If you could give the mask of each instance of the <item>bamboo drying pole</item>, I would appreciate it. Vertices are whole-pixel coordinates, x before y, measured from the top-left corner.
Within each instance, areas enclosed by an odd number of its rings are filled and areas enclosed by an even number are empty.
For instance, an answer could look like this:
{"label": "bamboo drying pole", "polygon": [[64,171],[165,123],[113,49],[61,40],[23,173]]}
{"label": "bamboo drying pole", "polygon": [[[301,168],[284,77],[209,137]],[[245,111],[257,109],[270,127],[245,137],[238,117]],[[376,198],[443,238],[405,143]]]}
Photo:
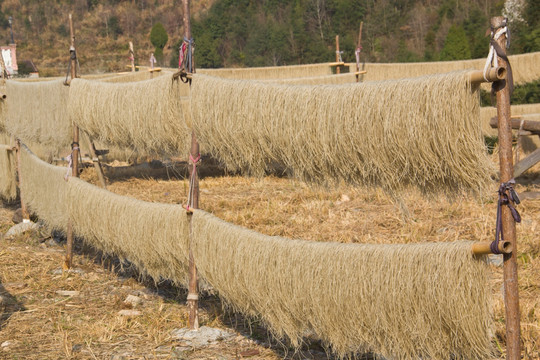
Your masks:
{"label": "bamboo drying pole", "polygon": [[360,74],[360,69],[359,60],[360,56],[361,42],[362,36],[363,20],[360,25],[359,31],[359,35],[357,44],[357,48],[356,50],[358,53],[358,58],[356,64],[356,72],[355,76],[356,78],[356,82],[359,82]]}
{"label": "bamboo drying pole", "polygon": [[[473,244],[471,250],[474,255],[483,255],[492,254],[493,252],[491,248],[491,242],[477,242]],[[503,254],[510,254],[513,249],[512,243],[508,241],[500,241],[498,245],[498,251]]]}
{"label": "bamboo drying pole", "polygon": [[[74,123],[73,126],[73,138],[71,158],[72,158],[72,177],[79,177],[78,167],[79,147],[79,127]],[[73,226],[71,220],[68,220],[67,231],[67,246],[63,269],[67,270],[72,267],[73,247]],[[71,80],[77,77],[76,69],[77,65],[77,62],[75,46],[75,37],[72,19],[72,15],[69,13],[69,22],[71,45],[70,44]]]}
{"label": "bamboo drying pole", "polygon": [[[502,206],[501,213],[503,238],[512,244],[513,251],[509,254],[504,254],[504,263],[503,267],[506,322],[506,330],[507,360],[521,360],[520,327],[520,317],[518,288],[516,231],[515,222],[509,206]],[[510,86],[506,80],[502,80],[495,83],[497,106],[500,171],[500,178],[501,184],[510,181],[513,177],[512,135],[510,101]],[[503,17],[492,17],[491,22],[492,33],[507,26],[507,19]],[[504,54],[500,55],[506,55],[506,46],[507,36],[504,32],[496,41]],[[503,67],[508,67],[508,62],[496,54],[499,64]]]}
{"label": "bamboo drying pole", "polygon": [[[191,330],[199,330],[198,311],[198,285],[197,270],[192,251],[192,215],[189,215],[190,232],[189,259],[188,271],[189,275],[188,292],[187,302],[189,311],[188,318],[188,328]],[[198,174],[196,168],[196,163],[199,158],[199,145],[196,136],[195,131],[192,131],[192,140],[190,152],[190,164],[189,168],[192,199],[192,207],[196,209],[199,207],[199,185]],[[183,0],[183,7],[184,13],[183,18],[185,38],[187,41],[191,41],[190,16],[190,0]],[[184,56],[192,56],[192,53],[188,53]],[[196,72],[193,66],[192,72]],[[190,62],[193,64],[193,57]]]}
{"label": "bamboo drying pole", "polygon": [[[339,39],[339,35],[336,35],[336,63],[340,64],[338,63],[342,62],[340,60],[340,52]],[[340,67],[338,64],[336,67],[336,74],[340,74]]]}
{"label": "bamboo drying pole", "polygon": [[470,76],[470,82],[476,84],[487,82],[494,82],[506,79],[507,71],[505,67],[501,66],[496,68],[492,68],[485,74],[482,70],[475,71],[471,71]]}
{"label": "bamboo drying pole", "polygon": [[17,164],[18,185],[19,187],[19,195],[21,206],[21,210],[23,222],[28,222],[30,218],[28,210],[24,201],[23,193],[22,191],[22,187],[23,177],[21,171],[21,143],[19,139],[17,139],[16,142]]}

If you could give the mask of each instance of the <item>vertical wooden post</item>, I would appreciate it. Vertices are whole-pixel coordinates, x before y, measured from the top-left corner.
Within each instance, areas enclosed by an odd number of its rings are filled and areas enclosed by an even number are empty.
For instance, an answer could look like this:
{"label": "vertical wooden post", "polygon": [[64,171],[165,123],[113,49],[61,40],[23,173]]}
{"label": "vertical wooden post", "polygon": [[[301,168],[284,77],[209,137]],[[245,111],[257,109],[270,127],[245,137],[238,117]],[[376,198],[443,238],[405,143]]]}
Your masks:
{"label": "vertical wooden post", "polygon": [[24,201],[23,192],[22,190],[23,176],[21,172],[21,144],[19,139],[16,140],[17,163],[18,187],[19,185],[19,195],[20,199],[22,216],[23,222],[26,222],[30,219],[28,210]]}
{"label": "vertical wooden post", "polygon": [[92,158],[92,161],[102,188],[106,189],[107,186],[102,167],[100,161],[98,157],[94,143],[91,138],[87,133],[83,131],[83,132],[86,136],[87,142],[88,140],[89,151]]}
{"label": "vertical wooden post", "polygon": [[129,45],[129,53],[131,64],[131,71],[134,72],[136,71],[135,67],[135,63],[134,52],[133,44],[130,40]]}
{"label": "vertical wooden post", "polygon": [[[340,59],[340,53],[339,39],[339,35],[336,35],[336,63],[339,63]],[[340,74],[340,66],[338,65],[336,65],[336,74]]]}
{"label": "vertical wooden post", "polygon": [[[363,20],[360,25],[359,31],[359,35],[358,39],[356,52],[358,52],[358,59],[356,65],[356,73],[357,71],[356,78],[356,82],[360,82],[359,81],[360,74],[358,74],[360,70],[359,57],[360,56],[361,42],[362,36]],[[355,52],[355,56],[356,58],[356,54]]]}
{"label": "vertical wooden post", "polygon": [[[77,125],[73,124],[72,161],[72,177],[79,177],[78,168],[79,146],[79,129]],[[69,22],[71,45],[70,44],[71,78],[73,81],[77,76],[76,70],[77,66],[77,62],[75,46],[75,37],[72,19],[72,15],[69,13]],[[73,228],[71,220],[68,220],[67,233],[67,248],[63,268],[66,270],[72,268],[73,246]]]}
{"label": "vertical wooden post", "polygon": [[[520,328],[520,320],[517,267],[516,254],[517,256],[516,231],[515,222],[510,210],[507,206],[503,206],[501,210],[502,218],[502,231],[504,239],[512,244],[513,250],[510,254],[504,254],[504,264],[503,268],[504,278],[504,286],[506,321],[506,333],[507,355],[507,360],[516,360],[521,359]],[[498,124],[499,153],[500,165],[500,179],[501,183],[507,182],[513,178],[512,139],[512,134],[510,104],[510,87],[506,80],[501,80],[495,83],[496,89]],[[491,20],[491,27],[493,32],[507,25],[505,17],[493,17]],[[506,53],[506,41],[507,37],[504,33],[497,41],[501,49]],[[498,56],[498,65],[506,68],[508,65],[506,61]]]}
{"label": "vertical wooden post", "polygon": [[[189,274],[188,295],[187,299],[189,312],[188,317],[188,328],[192,330],[198,330],[199,326],[198,315],[198,285],[197,270],[193,255],[191,246],[192,222],[192,217],[190,217],[190,234],[189,257],[189,261],[188,270]],[[199,208],[199,183],[198,174],[196,170],[196,166],[193,159],[197,160],[199,157],[199,146],[194,129],[192,132],[192,140],[190,152],[190,164],[189,168],[192,197],[192,204],[189,205],[195,209]],[[189,41],[191,40],[190,17],[190,0],[183,0],[183,8],[184,12],[183,16],[184,30],[184,37]],[[192,56],[192,53],[187,53],[186,56]],[[193,65],[193,58],[191,58],[191,62]]]}
{"label": "vertical wooden post", "polygon": [[[188,296],[187,300],[189,312],[188,317],[188,328],[192,330],[198,330],[199,326],[198,315],[198,279],[197,270],[192,251],[192,215],[190,215],[190,233],[189,256],[188,273],[189,273]],[[195,209],[199,209],[199,183],[198,174],[193,159],[199,159],[199,145],[194,131],[192,131],[192,141],[190,153],[190,164],[189,168],[190,178],[190,182],[192,185],[191,194],[192,192],[192,203],[190,206]]]}

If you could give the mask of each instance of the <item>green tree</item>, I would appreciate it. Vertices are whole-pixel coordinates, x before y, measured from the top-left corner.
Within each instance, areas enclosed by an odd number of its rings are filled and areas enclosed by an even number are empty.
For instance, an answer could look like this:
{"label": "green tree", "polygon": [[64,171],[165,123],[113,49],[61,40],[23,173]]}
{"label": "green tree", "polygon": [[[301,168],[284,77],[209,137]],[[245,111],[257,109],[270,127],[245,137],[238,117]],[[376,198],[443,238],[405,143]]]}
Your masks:
{"label": "green tree", "polygon": [[471,51],[469,46],[469,42],[465,32],[462,26],[452,25],[449,31],[445,41],[444,46],[440,54],[440,60],[456,60],[471,59]]}
{"label": "green tree", "polygon": [[150,40],[155,49],[154,55],[159,62],[163,59],[163,49],[166,44],[168,40],[168,36],[164,27],[162,23],[158,22],[152,27],[150,35]]}

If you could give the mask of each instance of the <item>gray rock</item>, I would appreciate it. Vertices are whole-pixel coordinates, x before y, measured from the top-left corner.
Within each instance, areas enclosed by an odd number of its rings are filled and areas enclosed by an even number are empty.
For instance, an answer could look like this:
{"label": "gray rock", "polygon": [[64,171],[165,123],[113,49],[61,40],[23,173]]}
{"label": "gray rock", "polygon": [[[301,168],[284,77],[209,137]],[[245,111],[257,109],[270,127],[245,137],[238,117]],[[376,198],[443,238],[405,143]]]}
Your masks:
{"label": "gray rock", "polygon": [[171,332],[171,335],[175,338],[184,342],[188,345],[192,346],[196,348],[216,344],[220,342],[227,341],[231,340],[235,338],[236,334],[225,330],[203,326],[196,330],[191,330],[187,328],[176,329]]}
{"label": "gray rock", "polygon": [[143,300],[140,297],[132,295],[128,295],[126,299],[125,298],[124,303],[129,304],[130,304],[134,307],[142,303]]}
{"label": "gray rock", "polygon": [[13,223],[18,224],[22,222],[23,220],[22,212],[22,208],[18,208],[14,213],[12,219]]}
{"label": "gray rock", "polygon": [[18,235],[20,235],[28,231],[38,231],[40,227],[38,224],[31,222],[22,222],[13,226],[6,232],[5,237],[7,239],[12,238]]}

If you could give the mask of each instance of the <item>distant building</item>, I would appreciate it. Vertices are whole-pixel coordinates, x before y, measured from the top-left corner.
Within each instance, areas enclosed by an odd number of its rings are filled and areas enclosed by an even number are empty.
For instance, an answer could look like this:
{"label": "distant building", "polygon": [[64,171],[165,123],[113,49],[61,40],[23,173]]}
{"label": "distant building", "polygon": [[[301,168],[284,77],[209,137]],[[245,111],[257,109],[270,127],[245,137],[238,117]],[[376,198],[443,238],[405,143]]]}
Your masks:
{"label": "distant building", "polygon": [[[7,46],[0,46],[0,47],[2,54],[2,58],[3,58],[7,73],[11,76],[14,75],[18,74],[18,67],[16,53],[16,44],[11,44]],[[1,69],[1,65],[0,63],[0,67]]]}

